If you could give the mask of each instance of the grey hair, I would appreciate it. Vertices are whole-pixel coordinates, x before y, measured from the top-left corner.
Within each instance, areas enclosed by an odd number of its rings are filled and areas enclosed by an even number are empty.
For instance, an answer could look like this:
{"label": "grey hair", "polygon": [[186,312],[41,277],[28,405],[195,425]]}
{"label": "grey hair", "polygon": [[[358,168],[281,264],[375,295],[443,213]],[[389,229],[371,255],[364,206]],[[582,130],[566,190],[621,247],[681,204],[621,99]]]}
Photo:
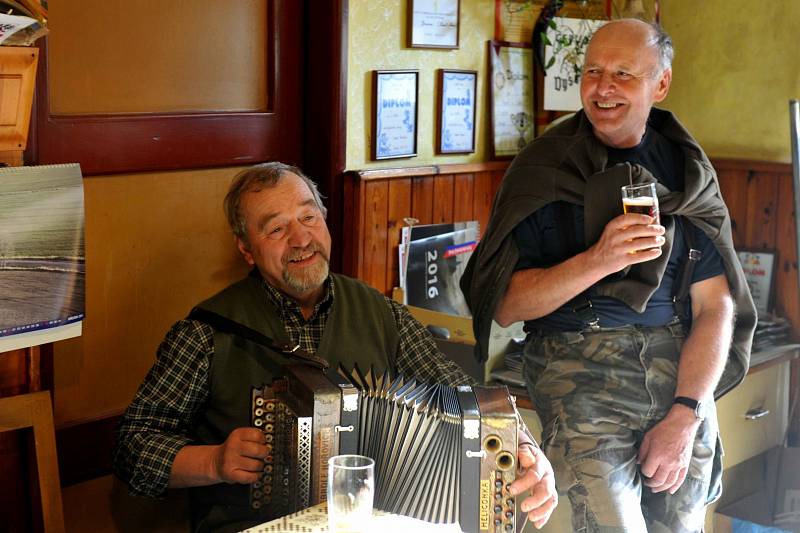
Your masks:
{"label": "grey hair", "polygon": [[310,190],[316,203],[324,218],[327,216],[327,210],[323,204],[322,199],[315,182],[308,177],[297,167],[279,162],[268,162],[253,166],[238,173],[234,178],[225,197],[223,206],[226,217],[232,232],[240,239],[249,246],[246,230],[246,221],[241,209],[241,199],[243,194],[251,191],[255,192],[268,188],[276,186],[285,175],[290,173],[299,176]]}
{"label": "grey hair", "polygon": [[658,76],[667,69],[671,68],[673,57],[674,59],[674,50],[672,38],[664,31],[660,24],[654,22],[648,24],[651,28],[652,32],[648,45],[655,47],[659,57],[659,67]]}

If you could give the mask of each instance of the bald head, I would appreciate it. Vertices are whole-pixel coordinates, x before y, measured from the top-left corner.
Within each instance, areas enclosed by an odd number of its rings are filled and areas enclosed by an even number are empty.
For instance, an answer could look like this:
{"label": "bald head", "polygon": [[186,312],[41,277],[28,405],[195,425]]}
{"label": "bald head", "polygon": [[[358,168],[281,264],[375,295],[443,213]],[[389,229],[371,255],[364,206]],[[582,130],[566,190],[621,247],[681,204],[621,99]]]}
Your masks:
{"label": "bald head", "polygon": [[598,38],[602,40],[606,38],[613,40],[625,39],[626,46],[632,42],[637,42],[641,48],[649,48],[656,54],[658,70],[653,75],[658,75],[666,69],[670,69],[674,55],[674,50],[671,37],[663,30],[659,24],[645,22],[641,20],[628,18],[610,21],[595,31],[589,46]]}

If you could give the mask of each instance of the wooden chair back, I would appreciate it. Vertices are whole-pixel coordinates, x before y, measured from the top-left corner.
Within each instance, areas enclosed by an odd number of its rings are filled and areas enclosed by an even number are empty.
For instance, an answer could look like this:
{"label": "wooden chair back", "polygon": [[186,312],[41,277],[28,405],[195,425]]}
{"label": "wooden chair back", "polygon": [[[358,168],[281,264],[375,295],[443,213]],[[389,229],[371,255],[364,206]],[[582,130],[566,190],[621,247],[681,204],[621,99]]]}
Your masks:
{"label": "wooden chair back", "polygon": [[39,489],[41,500],[43,530],[47,533],[63,533],[65,529],[55,439],[53,416],[49,392],[34,392],[0,399],[0,432],[19,430],[31,428],[33,432],[34,445]]}

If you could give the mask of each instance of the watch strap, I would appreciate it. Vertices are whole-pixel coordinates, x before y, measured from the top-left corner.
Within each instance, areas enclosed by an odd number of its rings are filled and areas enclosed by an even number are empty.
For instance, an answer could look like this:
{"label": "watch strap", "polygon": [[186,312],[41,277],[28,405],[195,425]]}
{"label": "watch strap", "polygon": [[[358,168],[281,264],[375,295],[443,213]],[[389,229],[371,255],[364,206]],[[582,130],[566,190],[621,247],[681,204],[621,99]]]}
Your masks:
{"label": "watch strap", "polygon": [[675,397],[673,403],[683,405],[688,407],[693,410],[697,409],[700,402],[697,400],[687,397],[683,396]]}
{"label": "watch strap", "polygon": [[704,418],[701,407],[701,402],[692,398],[687,397],[683,396],[678,396],[673,399],[673,404],[680,404],[685,406],[691,409],[694,414],[696,419],[701,420]]}

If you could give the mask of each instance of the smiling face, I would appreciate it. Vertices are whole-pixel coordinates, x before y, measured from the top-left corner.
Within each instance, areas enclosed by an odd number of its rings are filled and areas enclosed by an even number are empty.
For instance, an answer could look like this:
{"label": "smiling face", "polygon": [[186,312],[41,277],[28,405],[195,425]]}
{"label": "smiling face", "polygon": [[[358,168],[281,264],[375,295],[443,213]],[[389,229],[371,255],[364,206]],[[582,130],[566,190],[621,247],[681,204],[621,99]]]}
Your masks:
{"label": "smiling face", "polygon": [[580,87],[583,109],[593,126],[595,135],[606,145],[617,148],[627,148],[637,145],[643,137],[650,111],[654,103],[662,101],[667,95],[671,79],[671,69],[660,70],[658,48],[652,44],[653,29],[644,22],[632,20],[621,20],[609,23],[597,30],[588,47]]}
{"label": "smiling face", "polygon": [[314,305],[321,296],[323,284],[328,275],[331,240],[323,215],[310,189],[300,177],[291,173],[284,173],[276,185],[246,192],[242,195],[240,208],[245,220],[247,243],[237,237],[238,248],[248,263],[256,266],[267,282],[302,305]]}

